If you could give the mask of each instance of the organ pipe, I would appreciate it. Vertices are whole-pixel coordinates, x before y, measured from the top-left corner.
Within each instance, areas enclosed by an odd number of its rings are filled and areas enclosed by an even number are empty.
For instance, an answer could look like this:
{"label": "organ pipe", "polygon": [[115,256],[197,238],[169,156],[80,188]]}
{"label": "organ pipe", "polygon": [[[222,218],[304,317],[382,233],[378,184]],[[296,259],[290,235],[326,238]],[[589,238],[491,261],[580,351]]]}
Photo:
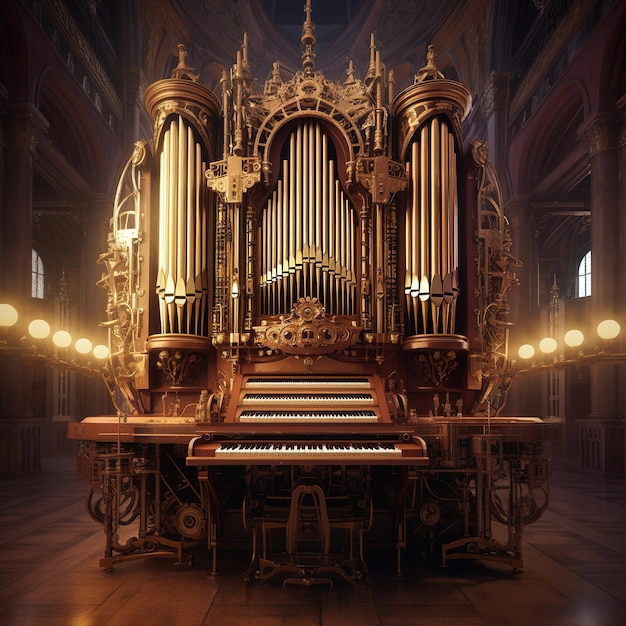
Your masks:
{"label": "organ pipe", "polygon": [[206,194],[203,188],[203,181],[207,163],[202,158],[202,148],[191,125],[180,115],[170,116],[164,132],[158,161],[160,169],[159,198],[158,266],[156,288],[160,304],[160,324],[162,333],[200,334],[206,331],[203,318],[206,310],[207,288],[206,263],[207,250],[206,227]]}
{"label": "organ pipe", "polygon": [[282,162],[276,188],[271,194],[263,208],[260,220],[265,237],[261,237],[259,286],[261,291],[261,305],[263,313],[273,315],[288,312],[300,297],[314,297],[321,301],[329,312],[344,315],[353,314],[356,291],[355,253],[357,216],[338,178],[334,160],[329,158],[329,140],[320,123],[315,121],[304,121],[297,124],[287,141],[287,157]]}
{"label": "organ pipe", "polygon": [[453,333],[455,328],[453,302],[458,294],[457,274],[458,270],[458,206],[456,180],[456,152],[454,136],[446,118],[433,117],[425,122],[414,134],[408,152],[407,168],[410,173],[410,181],[405,212],[405,278],[404,285],[407,334],[444,334]]}

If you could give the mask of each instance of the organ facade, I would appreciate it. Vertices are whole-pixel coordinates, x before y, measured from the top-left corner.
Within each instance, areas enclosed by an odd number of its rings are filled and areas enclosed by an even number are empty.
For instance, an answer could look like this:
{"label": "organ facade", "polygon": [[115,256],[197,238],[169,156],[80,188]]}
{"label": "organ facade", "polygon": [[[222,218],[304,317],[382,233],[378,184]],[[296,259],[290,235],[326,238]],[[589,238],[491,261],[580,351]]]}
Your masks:
{"label": "organ facade", "polygon": [[91,487],[87,508],[105,527],[104,568],[128,559],[168,556],[181,560],[198,544],[212,551],[215,572],[219,545],[231,545],[234,525],[248,532],[251,560],[247,575],[250,582],[275,577],[307,584],[339,578],[367,580],[366,547],[369,536],[396,553],[399,574],[404,556],[430,552],[443,561],[465,558],[495,560],[522,568],[521,527],[539,518],[549,502],[549,464],[542,454],[542,442],[554,436],[552,426],[536,418],[501,416],[510,382],[508,336],[511,323],[507,295],[518,281],[498,180],[483,142],[463,143],[461,126],[473,103],[466,87],[439,72],[432,46],[412,84],[395,96],[393,70],[386,67],[372,35],[369,62],[362,79],[351,61],[341,82],[328,80],[315,64],[315,24],[307,1],[301,39],[301,69],[291,74],[277,63],[263,85],[252,76],[245,37],[233,66],[223,73],[219,95],[202,86],[182,44],[172,76],[148,86],[144,102],[155,126],[152,138],[137,142],[118,184],[107,249],[100,257],[108,302],[105,320],[111,351],[105,377],[117,415],[88,417],[69,426],[69,437],[83,441],[79,459]]}

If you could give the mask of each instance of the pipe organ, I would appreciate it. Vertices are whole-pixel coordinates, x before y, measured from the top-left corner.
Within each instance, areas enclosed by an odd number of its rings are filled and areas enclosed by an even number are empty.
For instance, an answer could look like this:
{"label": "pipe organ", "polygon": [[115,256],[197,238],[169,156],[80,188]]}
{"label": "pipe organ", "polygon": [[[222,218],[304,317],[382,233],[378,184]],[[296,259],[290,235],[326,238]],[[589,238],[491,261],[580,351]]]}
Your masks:
{"label": "pipe organ", "polygon": [[357,227],[355,211],[346,192],[342,188],[338,175],[332,142],[319,121],[312,120],[298,123],[287,139],[281,155],[279,179],[261,214],[259,230],[260,292],[260,310],[263,315],[276,315],[289,312],[294,302],[305,297],[314,297],[326,304],[325,308],[330,314],[353,315],[356,309],[354,305],[357,284],[355,239]]}
{"label": "pipe organ", "polygon": [[302,69],[288,78],[278,62],[261,90],[251,76],[246,38],[232,68],[224,69],[219,97],[198,83],[183,46],[173,76],[148,86],[144,103],[155,124],[152,145],[139,141],[120,179],[101,282],[109,294],[106,321],[112,350],[105,377],[117,414],[90,417],[69,425],[69,437],[83,441],[79,461],[90,487],[88,510],[105,528],[104,568],[129,559],[168,555],[181,560],[198,544],[211,551],[216,572],[217,552],[235,528],[249,533],[251,554],[249,582],[277,577],[293,582],[367,579],[365,548],[370,530],[395,552],[399,574],[403,560],[430,550],[443,561],[465,558],[495,560],[521,568],[521,528],[541,516],[549,500],[548,462],[542,455],[543,441],[555,436],[550,426],[535,418],[502,416],[507,388],[508,290],[517,282],[498,182],[483,143],[463,144],[462,123],[472,104],[468,89],[438,71],[432,46],[414,82],[394,97],[392,72],[386,69],[372,36],[369,63],[362,80],[351,61],[343,81],[334,83],[315,69],[315,30],[307,0],[302,33]]}

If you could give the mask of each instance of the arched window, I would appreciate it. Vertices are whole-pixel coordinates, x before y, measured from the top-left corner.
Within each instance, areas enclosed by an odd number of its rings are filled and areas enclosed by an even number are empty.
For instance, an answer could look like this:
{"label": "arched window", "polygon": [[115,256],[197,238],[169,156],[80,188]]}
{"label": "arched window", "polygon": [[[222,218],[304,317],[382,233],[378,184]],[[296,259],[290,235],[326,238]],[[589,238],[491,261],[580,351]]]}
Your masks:
{"label": "arched window", "polygon": [[32,298],[44,299],[44,271],[43,262],[38,253],[32,249]]}
{"label": "arched window", "polygon": [[591,251],[588,251],[581,260],[578,267],[577,297],[586,297],[591,295]]}

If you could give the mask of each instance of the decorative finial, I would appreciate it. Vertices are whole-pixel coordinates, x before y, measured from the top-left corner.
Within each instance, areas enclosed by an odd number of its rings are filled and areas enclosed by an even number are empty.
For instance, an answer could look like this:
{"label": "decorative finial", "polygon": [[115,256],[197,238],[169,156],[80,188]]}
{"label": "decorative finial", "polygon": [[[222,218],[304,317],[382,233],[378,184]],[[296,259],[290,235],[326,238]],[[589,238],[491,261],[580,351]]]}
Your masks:
{"label": "decorative finial", "polygon": [[302,65],[306,73],[311,73],[314,67],[316,38],[315,35],[315,25],[311,18],[312,9],[311,0],[307,0],[304,9],[306,16],[302,29],[301,43],[302,53]]}
{"label": "decorative finial", "polygon": [[432,44],[428,46],[427,55],[427,64],[419,70],[415,76],[414,83],[420,83],[429,80],[443,79],[444,75],[438,70],[435,64],[435,59],[436,55],[434,46]]}
{"label": "decorative finial", "polygon": [[191,66],[187,64],[187,58],[188,54],[184,45],[182,44],[178,44],[178,55],[179,61],[177,67],[172,72],[171,77],[175,79],[186,79],[194,82],[198,82],[198,72]]}

